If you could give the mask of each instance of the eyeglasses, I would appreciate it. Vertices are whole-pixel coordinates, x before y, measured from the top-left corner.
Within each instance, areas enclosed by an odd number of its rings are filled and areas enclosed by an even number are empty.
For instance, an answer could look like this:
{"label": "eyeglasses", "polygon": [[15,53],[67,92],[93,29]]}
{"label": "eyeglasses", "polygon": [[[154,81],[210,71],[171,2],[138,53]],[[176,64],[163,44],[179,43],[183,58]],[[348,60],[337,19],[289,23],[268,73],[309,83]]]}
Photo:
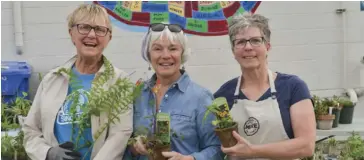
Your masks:
{"label": "eyeglasses", "polygon": [[182,27],[180,25],[176,24],[168,24],[158,23],[154,23],[156,24],[151,24],[149,28],[153,31],[158,32],[160,32],[164,30],[166,26],[167,26],[170,31],[173,32],[177,32],[177,33],[182,31]]}
{"label": "eyeglasses", "polygon": [[246,40],[248,39],[237,39],[233,40],[234,47],[239,49],[240,48],[244,48],[248,42],[254,47],[257,47],[261,45],[264,41],[264,37],[253,37],[253,38]]}
{"label": "eyeglasses", "polygon": [[101,26],[93,26],[86,24],[77,24],[73,26],[77,26],[77,29],[80,34],[84,35],[88,35],[91,30],[94,29],[94,31],[96,35],[102,37],[107,36],[105,35],[109,32],[111,32],[109,28]]}

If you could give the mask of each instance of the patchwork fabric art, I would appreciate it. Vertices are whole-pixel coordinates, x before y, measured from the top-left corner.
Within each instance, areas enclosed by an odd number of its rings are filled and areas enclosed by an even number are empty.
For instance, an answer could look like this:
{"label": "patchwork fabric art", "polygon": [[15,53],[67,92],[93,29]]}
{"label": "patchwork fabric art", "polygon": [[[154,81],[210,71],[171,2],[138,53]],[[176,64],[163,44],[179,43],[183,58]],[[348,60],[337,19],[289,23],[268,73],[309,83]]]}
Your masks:
{"label": "patchwork fabric art", "polygon": [[98,4],[106,8],[110,16],[125,24],[133,26],[148,26],[152,23],[168,23],[179,24],[184,28],[184,32],[188,34],[204,36],[216,36],[228,34],[228,23],[231,19],[233,15],[245,13],[245,12],[254,13],[261,3],[260,1],[95,1],[92,3]]}

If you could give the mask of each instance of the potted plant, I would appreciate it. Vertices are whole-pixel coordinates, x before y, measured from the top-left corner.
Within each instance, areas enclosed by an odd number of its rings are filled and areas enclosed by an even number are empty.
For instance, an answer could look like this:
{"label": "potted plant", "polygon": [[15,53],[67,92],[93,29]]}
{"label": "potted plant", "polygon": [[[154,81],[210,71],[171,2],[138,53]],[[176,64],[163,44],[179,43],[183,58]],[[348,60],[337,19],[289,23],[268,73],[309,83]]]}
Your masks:
{"label": "potted plant", "polygon": [[[66,98],[66,102],[68,99],[71,103],[70,108],[73,130],[71,134],[71,139],[75,146],[75,150],[85,147],[89,148],[88,153],[90,152],[94,144],[103,132],[119,119],[119,115],[130,110],[135,98],[138,97],[141,92],[141,87],[131,82],[129,77],[119,78],[111,84],[108,84],[110,79],[114,77],[114,68],[107,58],[103,56],[105,71],[100,74],[96,75],[92,83],[92,87],[89,92],[84,92],[80,93],[80,83],[75,76],[71,68],[60,68],[57,72],[58,75],[68,75],[70,84],[73,91]],[[102,114],[107,115],[107,119],[103,125],[102,123],[99,130],[92,135],[94,140],[93,142],[86,142],[86,145],[79,145],[80,139],[87,139],[83,137],[85,129],[91,127],[90,116],[96,116],[98,117]],[[87,97],[89,103],[83,104],[80,98],[81,94]],[[78,135],[74,141],[75,129],[79,127]],[[77,110],[82,110],[81,114],[77,113]]]}
{"label": "potted plant", "polygon": [[339,101],[339,97],[335,95],[331,98],[325,98],[323,101],[324,105],[327,105],[329,109],[332,108],[332,114],[335,115],[335,119],[334,119],[332,128],[334,128],[338,127],[342,105],[340,105]]}
{"label": "potted plant", "polygon": [[[155,113],[152,115],[142,117],[148,119],[152,119],[149,125],[152,129],[152,133],[147,126],[138,126],[135,130],[132,136],[128,141],[128,145],[132,145],[136,143],[137,138],[141,138],[142,142],[146,145],[146,148],[148,152],[148,160],[165,160],[169,159],[165,157],[161,153],[163,152],[171,151],[171,137],[174,137],[183,139],[183,136],[181,134],[179,135],[171,129],[170,124],[170,119],[169,114],[165,113]],[[144,83],[142,79],[138,79],[137,86],[143,87]],[[153,93],[157,93],[159,89],[157,85],[152,88]],[[155,107],[155,101],[149,101],[149,107]]]}
{"label": "potted plant", "polygon": [[364,160],[364,141],[358,133],[353,131],[350,137],[348,137],[347,141],[346,141],[344,150],[342,150],[341,154],[341,158],[345,160]]}
{"label": "potted plant", "polygon": [[314,109],[317,122],[317,125],[318,129],[327,130],[328,130],[332,129],[333,123],[334,118],[335,120],[335,115],[329,114],[329,107],[325,104],[323,100],[316,96],[314,102]]}
{"label": "potted plant", "polygon": [[328,141],[328,156],[332,158],[338,158],[338,157],[340,154],[340,150],[338,148],[338,141],[334,138],[330,138]]}
{"label": "potted plant", "polygon": [[170,123],[168,120],[164,121],[156,121],[158,114],[153,114],[155,115],[143,117],[146,118],[151,118],[153,119],[149,125],[150,126],[155,126],[157,127],[153,128],[153,132],[149,132],[149,128],[145,126],[138,126],[135,130],[135,131],[133,135],[130,139],[129,138],[128,145],[133,145],[137,142],[137,138],[141,138],[142,142],[146,145],[146,148],[148,152],[148,159],[151,160],[166,160],[169,158],[165,158],[162,154],[162,152],[172,151],[171,150],[171,137],[179,138],[183,139],[183,135],[179,135],[171,129],[170,128]]}
{"label": "potted plant", "polygon": [[351,124],[353,119],[353,117],[355,105],[353,102],[348,99],[344,98],[343,98],[339,100],[339,102],[342,107],[342,109],[340,115],[339,123],[342,124]]}
{"label": "potted plant", "polygon": [[233,130],[234,131],[238,132],[238,123],[234,121],[229,112],[229,107],[227,101],[225,97],[219,97],[215,99],[214,100],[211,105],[207,106],[207,110],[204,116],[204,120],[206,120],[207,116],[211,113],[212,113],[216,116],[216,120],[212,121],[212,123],[216,128],[214,129],[221,142],[224,147],[231,147],[237,144],[237,141],[232,134]]}

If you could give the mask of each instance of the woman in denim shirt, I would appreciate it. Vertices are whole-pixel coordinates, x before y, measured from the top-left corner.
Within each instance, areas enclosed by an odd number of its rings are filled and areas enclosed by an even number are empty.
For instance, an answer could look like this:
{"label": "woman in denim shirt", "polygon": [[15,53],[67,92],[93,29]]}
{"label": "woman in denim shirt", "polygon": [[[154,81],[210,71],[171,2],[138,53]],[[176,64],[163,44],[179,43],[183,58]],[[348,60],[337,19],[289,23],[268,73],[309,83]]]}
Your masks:
{"label": "woman in denim shirt", "polygon": [[[144,117],[150,116],[157,112],[168,113],[171,120],[170,125],[172,130],[184,138],[171,136],[171,152],[163,152],[163,156],[171,160],[212,160],[223,159],[223,154],[220,147],[220,142],[218,138],[215,134],[211,122],[214,118],[211,113],[204,122],[203,120],[206,107],[212,103],[213,97],[212,93],[207,89],[199,85],[192,81],[187,73],[182,66],[186,61],[188,56],[187,44],[187,39],[180,26],[172,24],[154,24],[149,27],[149,30],[143,42],[142,51],[143,58],[152,65],[155,73],[151,78],[144,83],[140,97],[136,101],[134,107],[134,133],[141,127],[147,127],[151,133],[154,127],[150,125],[154,119]],[[145,146],[139,138],[135,138],[139,140],[134,145],[130,145],[124,159],[128,159],[147,160],[147,152]],[[154,88],[159,88],[156,93]],[[150,103],[151,101],[156,103]]]}

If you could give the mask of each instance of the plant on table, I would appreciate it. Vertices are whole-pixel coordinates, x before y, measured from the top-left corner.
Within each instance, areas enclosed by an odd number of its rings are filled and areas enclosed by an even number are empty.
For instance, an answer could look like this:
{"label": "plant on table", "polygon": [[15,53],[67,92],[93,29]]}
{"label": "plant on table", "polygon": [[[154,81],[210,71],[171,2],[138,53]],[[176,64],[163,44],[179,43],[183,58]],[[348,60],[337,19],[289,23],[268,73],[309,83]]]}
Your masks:
{"label": "plant on table", "polygon": [[350,137],[348,137],[347,141],[346,141],[344,150],[341,153],[341,155],[342,159],[349,160],[364,160],[364,141],[358,133],[353,131]]}
{"label": "plant on table", "polygon": [[342,105],[340,105],[340,98],[337,96],[335,95],[331,98],[324,98],[322,101],[323,104],[329,107],[329,111],[331,107],[331,112],[334,116],[335,114],[335,118],[333,122],[333,126],[331,127],[335,128],[338,127],[339,119],[340,119],[340,115],[342,107]]}
{"label": "plant on table", "polygon": [[330,138],[328,141],[328,156],[333,158],[337,158],[340,154],[338,147],[338,141],[334,138]]}
{"label": "plant on table", "polygon": [[237,141],[232,134],[232,130],[238,132],[238,123],[234,121],[232,117],[229,112],[229,107],[227,101],[225,97],[219,97],[215,99],[214,100],[211,105],[207,106],[207,110],[204,116],[204,121],[206,120],[207,116],[211,113],[212,113],[216,116],[216,120],[212,121],[212,123],[216,128],[214,129],[221,142],[224,147],[231,147],[238,143],[237,142]]}
{"label": "plant on table", "polygon": [[318,129],[329,130],[332,128],[333,124],[333,120],[335,119],[335,115],[329,114],[329,107],[325,101],[317,96],[315,94],[313,97],[314,104],[314,108],[315,116],[317,121],[317,125]]}
{"label": "plant on table", "polygon": [[[122,78],[118,78],[112,85],[108,84],[114,76],[114,69],[111,63],[103,56],[104,67],[105,65],[105,71],[98,75],[96,75],[94,81],[93,79],[91,90],[88,92],[80,92],[79,88],[82,88],[73,73],[71,68],[62,68],[57,71],[58,75],[65,74],[70,77],[69,81],[73,91],[65,98],[71,101],[70,112],[72,119],[72,127],[71,140],[75,145],[75,151],[84,147],[89,148],[88,152],[90,152],[91,147],[104,131],[109,128],[109,126],[120,120],[119,115],[131,110],[131,105],[134,101],[136,97],[138,97],[141,91],[140,86],[135,86],[128,77]],[[79,145],[81,138],[86,139],[83,135],[86,128],[91,128],[91,121],[90,123],[91,116],[95,116],[99,117],[102,113],[107,115],[107,120],[93,136],[94,142],[90,142],[86,141],[85,145]],[[82,103],[80,99],[81,94],[87,97],[89,103]],[[81,110],[83,113],[77,113],[77,110]],[[76,133],[76,127],[80,130]],[[77,134],[76,139],[72,138]]]}
{"label": "plant on table", "polygon": [[355,102],[354,104],[350,99],[346,98],[341,98],[340,97],[339,102],[342,107],[341,113],[339,121],[340,124],[351,124],[353,119],[353,115],[355,106]]}

